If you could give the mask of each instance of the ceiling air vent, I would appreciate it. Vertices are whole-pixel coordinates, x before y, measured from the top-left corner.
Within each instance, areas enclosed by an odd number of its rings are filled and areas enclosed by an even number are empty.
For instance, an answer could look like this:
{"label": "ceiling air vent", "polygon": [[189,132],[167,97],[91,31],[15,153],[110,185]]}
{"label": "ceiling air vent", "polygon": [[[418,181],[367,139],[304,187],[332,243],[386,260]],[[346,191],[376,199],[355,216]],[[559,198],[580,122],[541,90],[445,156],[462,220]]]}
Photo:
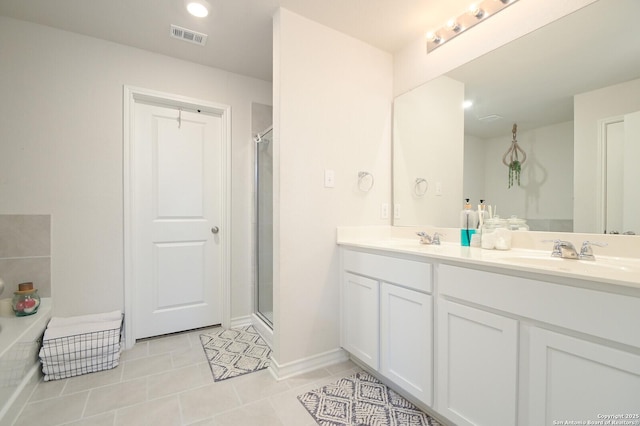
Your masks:
{"label": "ceiling air vent", "polygon": [[205,45],[208,35],[184,28],[175,25],[171,25],[170,33],[171,37],[179,39],[185,41],[203,46]]}
{"label": "ceiling air vent", "polygon": [[486,122],[491,122],[499,120],[505,118],[501,116],[496,114],[491,114],[489,115],[478,118],[479,121]]}

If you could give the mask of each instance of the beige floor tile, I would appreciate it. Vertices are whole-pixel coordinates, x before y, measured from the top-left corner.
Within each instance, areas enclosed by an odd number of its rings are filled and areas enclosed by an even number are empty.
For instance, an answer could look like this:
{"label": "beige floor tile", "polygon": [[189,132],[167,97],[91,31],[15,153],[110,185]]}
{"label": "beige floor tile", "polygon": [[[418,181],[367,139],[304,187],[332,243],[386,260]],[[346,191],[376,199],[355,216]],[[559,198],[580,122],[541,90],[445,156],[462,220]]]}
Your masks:
{"label": "beige floor tile", "polygon": [[184,366],[191,365],[198,363],[204,363],[208,362],[202,346],[191,346],[193,347],[182,349],[184,350],[178,350],[171,352],[171,356],[172,362],[174,368],[179,368]]}
{"label": "beige floor tile", "polygon": [[197,364],[199,369],[200,369],[202,375],[205,379],[207,383],[211,383],[214,382],[213,374],[211,370],[211,368],[208,362],[203,362],[205,363],[201,363]]}
{"label": "beige floor tile", "polygon": [[240,399],[243,404],[259,400],[289,390],[289,385],[285,382],[276,380],[267,369],[230,379],[229,379],[235,388]]}
{"label": "beige floor tile", "polygon": [[148,376],[148,398],[153,399],[172,394],[177,393],[208,384],[207,378],[203,376],[199,367],[195,365],[177,369],[154,375]]}
{"label": "beige floor tile", "polygon": [[147,397],[147,378],[142,378],[97,388],[91,390],[85,410],[85,416],[90,416],[106,412],[146,401]]}
{"label": "beige floor tile", "polygon": [[232,384],[226,381],[211,384],[179,394],[182,409],[183,421],[187,424],[209,418],[225,411],[239,407],[241,405],[240,400],[235,391]]}
{"label": "beige floor tile", "polygon": [[149,350],[149,355],[153,355],[175,351],[179,351],[183,350],[187,348],[191,348],[191,342],[188,336],[184,334],[177,334],[173,335],[167,336],[160,338],[148,340]]}
{"label": "beige floor tile", "polygon": [[350,370],[357,367],[357,366],[353,361],[349,360],[343,362],[326,367],[326,368],[330,374],[334,374]]}
{"label": "beige floor tile", "polygon": [[146,357],[149,355],[148,350],[148,344],[147,340],[142,342],[136,342],[133,348],[122,351],[120,357],[121,362],[127,361],[140,358]]}
{"label": "beige floor tile", "polygon": [[17,420],[14,424],[15,426],[30,425],[41,425],[46,418],[46,425],[56,425],[77,420],[81,418],[82,414],[89,392],[88,391],[71,395],[33,402],[26,405],[23,409]]}
{"label": "beige floor tile", "polygon": [[189,424],[189,426],[218,426],[220,425],[216,422],[215,418],[208,418],[210,419],[206,419],[192,423]]}
{"label": "beige floor tile", "polygon": [[65,424],[65,426],[113,426],[115,417],[115,411],[102,414],[96,416],[88,417],[82,419],[76,422]]}
{"label": "beige floor tile", "polygon": [[285,426],[300,426],[310,424],[315,424],[313,418],[299,401],[296,397],[299,395],[316,388],[314,383],[310,383],[273,396],[269,398],[279,418]]}
{"label": "beige floor tile", "polygon": [[65,380],[47,381],[49,382],[41,381],[38,383],[34,391],[30,397],[29,402],[31,402],[51,398],[61,396],[68,379],[63,379]]}
{"label": "beige floor tile", "polygon": [[223,426],[281,426],[283,425],[269,401],[267,399],[244,405],[239,408],[233,410],[219,415],[214,418],[216,425]]}
{"label": "beige floor tile", "polygon": [[156,355],[129,361],[122,363],[123,370],[123,380],[128,380],[171,370],[172,366],[171,358],[170,354],[166,353],[164,354]]}
{"label": "beige floor tile", "polygon": [[121,409],[117,411],[115,425],[118,426],[140,426],[144,425],[163,426],[179,426],[182,424],[181,419],[179,402],[177,394],[171,396],[157,399]]}
{"label": "beige floor tile", "polygon": [[320,369],[298,375],[284,380],[289,386],[292,389],[316,382],[327,377],[332,376],[325,368]]}
{"label": "beige floor tile", "polygon": [[67,379],[67,384],[64,389],[63,394],[68,394],[116,383],[122,382],[122,376],[123,368],[119,366],[113,369],[78,376]]}

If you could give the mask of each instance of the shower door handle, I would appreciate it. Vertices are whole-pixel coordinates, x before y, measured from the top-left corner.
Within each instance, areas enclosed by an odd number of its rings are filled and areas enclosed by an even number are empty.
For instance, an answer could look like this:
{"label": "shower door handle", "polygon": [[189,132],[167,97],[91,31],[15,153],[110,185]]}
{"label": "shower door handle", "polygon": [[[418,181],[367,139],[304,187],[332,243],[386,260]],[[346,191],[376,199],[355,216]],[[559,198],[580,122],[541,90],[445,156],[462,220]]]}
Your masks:
{"label": "shower door handle", "polygon": [[211,230],[212,234],[218,234],[219,230],[220,229],[216,226],[212,227]]}

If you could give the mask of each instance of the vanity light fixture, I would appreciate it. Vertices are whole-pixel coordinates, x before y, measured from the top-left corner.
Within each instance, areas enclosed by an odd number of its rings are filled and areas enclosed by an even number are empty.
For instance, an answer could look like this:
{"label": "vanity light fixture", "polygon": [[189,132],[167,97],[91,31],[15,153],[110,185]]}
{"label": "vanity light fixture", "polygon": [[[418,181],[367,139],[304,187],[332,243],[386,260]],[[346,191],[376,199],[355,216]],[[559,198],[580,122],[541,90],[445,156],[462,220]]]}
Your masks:
{"label": "vanity light fixture", "polygon": [[482,19],[483,18],[485,14],[484,10],[475,4],[472,4],[469,8],[469,13],[473,16],[478,19]]}
{"label": "vanity light fixture", "polygon": [[210,4],[205,0],[185,0],[187,10],[191,15],[202,18],[208,16],[210,7]]}
{"label": "vanity light fixture", "polygon": [[461,26],[457,23],[455,19],[452,19],[448,21],[446,25],[448,30],[451,31],[456,32],[456,33],[462,30]]}
{"label": "vanity light fixture", "polygon": [[427,53],[431,52],[435,49],[462,33],[466,31],[478,23],[484,20],[516,2],[518,0],[482,0],[480,3],[473,4],[469,7],[468,11],[457,17],[448,21],[445,26],[436,31],[427,32]]}
{"label": "vanity light fixture", "polygon": [[440,43],[443,41],[441,37],[435,33],[431,32],[429,32],[426,34],[426,38],[428,42],[439,44]]}

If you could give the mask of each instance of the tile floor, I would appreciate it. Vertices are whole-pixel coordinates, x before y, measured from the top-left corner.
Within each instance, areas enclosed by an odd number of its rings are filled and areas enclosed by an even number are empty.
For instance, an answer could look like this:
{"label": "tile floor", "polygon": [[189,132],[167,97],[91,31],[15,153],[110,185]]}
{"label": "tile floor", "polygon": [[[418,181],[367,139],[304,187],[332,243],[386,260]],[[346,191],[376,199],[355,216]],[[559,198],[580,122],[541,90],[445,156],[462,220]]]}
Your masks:
{"label": "tile floor", "polygon": [[118,426],[123,425],[143,426],[187,425],[244,426],[311,426],[316,424],[297,399],[297,395],[324,385],[361,370],[349,361],[277,382],[267,369],[215,383],[198,337],[208,329],[140,341],[131,349],[122,352],[120,365],[116,369],[55,381],[39,383],[14,425],[39,425],[46,426],[65,425]]}

